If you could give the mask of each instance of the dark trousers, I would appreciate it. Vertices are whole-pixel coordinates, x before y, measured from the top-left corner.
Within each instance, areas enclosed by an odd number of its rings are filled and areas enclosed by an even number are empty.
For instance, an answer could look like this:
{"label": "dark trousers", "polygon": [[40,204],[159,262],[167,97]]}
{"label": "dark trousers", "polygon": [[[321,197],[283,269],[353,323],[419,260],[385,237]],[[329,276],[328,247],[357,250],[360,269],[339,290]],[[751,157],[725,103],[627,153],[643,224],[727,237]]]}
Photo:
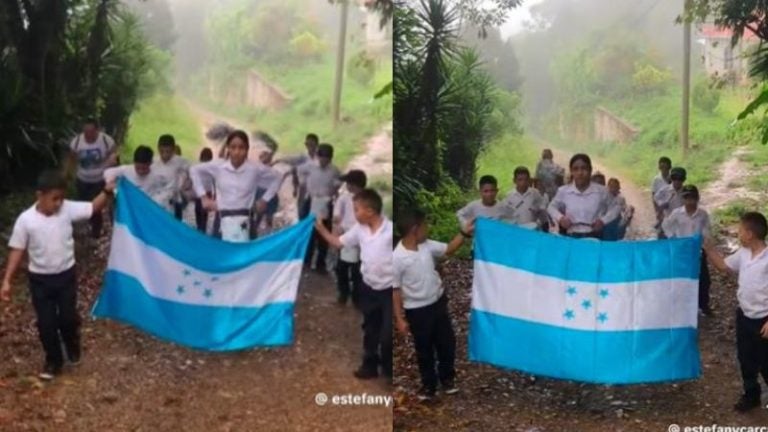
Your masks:
{"label": "dark trousers", "polygon": [[177,220],[182,220],[183,218],[183,213],[185,209],[188,204],[188,200],[184,199],[180,202],[173,202],[174,211],[174,215]]}
{"label": "dark trousers", "polygon": [[737,356],[739,361],[743,383],[744,392],[748,397],[759,398],[761,390],[758,380],[758,375],[762,375],[764,381],[768,384],[768,339],[763,338],[760,333],[762,327],[768,319],[768,316],[761,319],[753,319],[746,317],[741,309],[737,307],[736,321]]}
{"label": "dark trousers", "polygon": [[358,305],[359,301],[359,292],[361,288],[362,278],[360,270],[362,265],[359,261],[355,263],[350,263],[342,260],[338,260],[336,268],[337,284],[339,299],[345,302],[351,297],[354,305]]}
{"label": "dark trousers", "polygon": [[698,297],[699,308],[704,310],[709,309],[710,296],[709,292],[711,283],[709,267],[705,252],[704,253],[702,250],[699,282],[699,299]]}
{"label": "dark trousers", "polygon": [[205,233],[207,229],[208,213],[203,207],[201,198],[194,201],[195,205],[195,216],[196,226],[199,231]]}
{"label": "dark trousers", "polygon": [[[444,294],[437,302],[424,307],[413,309],[406,309],[405,313],[414,341],[419,369],[423,386],[428,389],[435,390],[439,379],[440,383],[445,384],[452,382],[455,376],[454,364],[455,360],[456,340],[447,305],[447,298]],[[435,352],[437,356],[437,374],[435,366]]]}
{"label": "dark trousers", "polygon": [[80,337],[79,333],[80,321],[77,310],[77,281],[74,267],[62,273],[50,275],[29,273],[29,285],[33,304],[37,317],[37,325],[39,336],[45,352],[46,363],[61,368],[64,359],[61,347],[62,341],[70,358],[80,355]]}
{"label": "dark trousers", "polygon": [[[78,179],[76,183],[77,199],[81,201],[91,201],[94,199],[101,193],[105,186],[105,182],[101,181],[96,183],[86,183]],[[94,238],[100,238],[103,225],[103,217],[102,212],[93,212],[90,222],[91,228],[91,236]]]}
{"label": "dark trousers", "polygon": [[392,289],[378,290],[371,289],[364,281],[361,285],[359,300],[361,312],[363,313],[363,345],[364,351],[362,368],[377,372],[380,363],[384,376],[392,377],[392,346],[393,342],[392,327]]}
{"label": "dark trousers", "polygon": [[[305,258],[305,264],[311,266],[313,256],[316,248],[317,252],[316,259],[315,261],[317,270],[321,270],[326,268],[326,259],[329,247],[328,244],[316,230],[314,230],[310,240],[307,254]],[[327,211],[329,218],[322,220],[323,225],[330,231],[332,228],[332,219],[329,217],[332,213],[332,205],[330,202]]]}

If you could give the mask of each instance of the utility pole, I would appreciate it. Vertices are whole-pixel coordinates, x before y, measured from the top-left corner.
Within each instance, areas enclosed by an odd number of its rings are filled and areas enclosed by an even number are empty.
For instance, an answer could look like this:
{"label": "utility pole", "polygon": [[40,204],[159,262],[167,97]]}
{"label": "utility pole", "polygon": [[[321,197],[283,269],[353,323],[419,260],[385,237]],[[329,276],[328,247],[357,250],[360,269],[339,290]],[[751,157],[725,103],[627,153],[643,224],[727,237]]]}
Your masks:
{"label": "utility pole", "polygon": [[682,103],[681,130],[680,140],[682,145],[683,156],[686,157],[689,149],[689,128],[690,106],[690,83],[691,73],[690,69],[691,49],[691,21],[689,15],[691,8],[691,0],[684,0],[684,15],[683,44],[684,52],[683,56]]}
{"label": "utility pole", "polygon": [[332,109],[333,123],[333,127],[336,128],[340,119],[340,105],[342,89],[344,68],[345,47],[347,30],[347,23],[349,0],[341,0],[341,15],[337,53],[335,84],[333,99]]}

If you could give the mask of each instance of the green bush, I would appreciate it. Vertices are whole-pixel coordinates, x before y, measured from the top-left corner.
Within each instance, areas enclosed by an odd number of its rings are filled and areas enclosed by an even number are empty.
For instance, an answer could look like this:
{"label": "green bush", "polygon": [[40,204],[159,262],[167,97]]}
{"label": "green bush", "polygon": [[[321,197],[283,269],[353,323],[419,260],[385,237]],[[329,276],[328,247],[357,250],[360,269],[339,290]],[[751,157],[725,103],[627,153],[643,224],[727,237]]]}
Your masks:
{"label": "green bush", "polygon": [[460,228],[456,213],[459,209],[463,207],[471,200],[454,182],[449,179],[444,179],[439,186],[437,192],[430,192],[426,190],[420,190],[416,196],[416,205],[427,214],[430,225],[430,229],[429,238],[440,241],[448,242],[459,232]]}
{"label": "green bush", "polygon": [[720,91],[712,85],[708,79],[701,79],[697,81],[692,90],[692,101],[695,106],[705,112],[710,113],[714,113],[720,102]]}
{"label": "green bush", "polygon": [[307,59],[316,60],[320,59],[325,52],[327,48],[325,43],[311,32],[305,31],[296,36],[291,40],[290,44],[295,54],[302,59]]}
{"label": "green bush", "polygon": [[358,83],[365,86],[369,85],[372,81],[376,73],[376,66],[375,61],[364,52],[360,52],[349,59],[347,66],[347,74]]}
{"label": "green bush", "polygon": [[632,77],[632,84],[635,91],[639,93],[664,93],[667,88],[671,80],[671,74],[669,70],[657,68],[650,64],[643,64],[638,62],[635,66],[635,71]]}

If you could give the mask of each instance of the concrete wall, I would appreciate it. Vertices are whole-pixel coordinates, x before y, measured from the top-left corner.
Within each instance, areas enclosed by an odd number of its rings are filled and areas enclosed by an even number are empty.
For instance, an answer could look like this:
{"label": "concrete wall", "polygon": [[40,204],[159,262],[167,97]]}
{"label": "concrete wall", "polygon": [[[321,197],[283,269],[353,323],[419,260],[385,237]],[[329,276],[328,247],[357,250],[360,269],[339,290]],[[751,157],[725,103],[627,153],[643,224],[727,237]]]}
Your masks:
{"label": "concrete wall", "polygon": [[250,71],[247,77],[245,96],[245,104],[253,107],[276,111],[284,108],[291,102],[291,98],[277,86],[271,84],[254,71]]}
{"label": "concrete wall", "polygon": [[602,107],[596,107],[594,114],[594,137],[597,141],[604,142],[617,142],[623,144],[629,143],[633,140],[640,130],[625,120],[619,117]]}

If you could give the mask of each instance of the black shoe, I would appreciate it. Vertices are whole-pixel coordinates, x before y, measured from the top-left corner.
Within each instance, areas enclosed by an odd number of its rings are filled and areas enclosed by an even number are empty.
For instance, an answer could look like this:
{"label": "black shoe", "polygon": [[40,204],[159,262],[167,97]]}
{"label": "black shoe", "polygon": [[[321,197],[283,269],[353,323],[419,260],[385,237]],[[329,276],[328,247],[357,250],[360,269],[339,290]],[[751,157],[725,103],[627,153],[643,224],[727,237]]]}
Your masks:
{"label": "black shoe", "polygon": [[761,404],[760,396],[748,396],[745,394],[740,397],[738,402],[734,405],[734,409],[739,412],[746,412],[751,410],[760,406]]}
{"label": "black shoe", "polygon": [[348,297],[344,296],[338,296],[337,299],[337,303],[342,306],[345,306],[348,302]]}
{"label": "black shoe", "polygon": [[454,380],[446,380],[446,381],[442,383],[442,391],[447,395],[453,395],[458,393],[459,391],[458,387],[455,384]]}
{"label": "black shoe", "polygon": [[42,372],[40,372],[38,376],[41,380],[50,381],[54,379],[58,375],[61,373],[61,366],[57,366],[52,364],[47,363],[44,368]]}
{"label": "black shoe", "polygon": [[69,362],[72,366],[76,366],[80,364],[81,360],[81,355],[80,348],[75,348],[77,349],[67,350],[67,357],[69,361]]}
{"label": "black shoe", "polygon": [[700,309],[701,313],[705,316],[710,317],[714,316],[714,311],[709,307],[705,307],[707,308],[702,308]]}
{"label": "black shoe", "polygon": [[377,369],[368,367],[362,366],[354,372],[354,376],[359,379],[373,379],[378,378],[379,375]]}
{"label": "black shoe", "polygon": [[426,402],[432,400],[436,395],[436,390],[433,388],[425,387],[421,387],[417,394],[417,399],[421,402]]}

